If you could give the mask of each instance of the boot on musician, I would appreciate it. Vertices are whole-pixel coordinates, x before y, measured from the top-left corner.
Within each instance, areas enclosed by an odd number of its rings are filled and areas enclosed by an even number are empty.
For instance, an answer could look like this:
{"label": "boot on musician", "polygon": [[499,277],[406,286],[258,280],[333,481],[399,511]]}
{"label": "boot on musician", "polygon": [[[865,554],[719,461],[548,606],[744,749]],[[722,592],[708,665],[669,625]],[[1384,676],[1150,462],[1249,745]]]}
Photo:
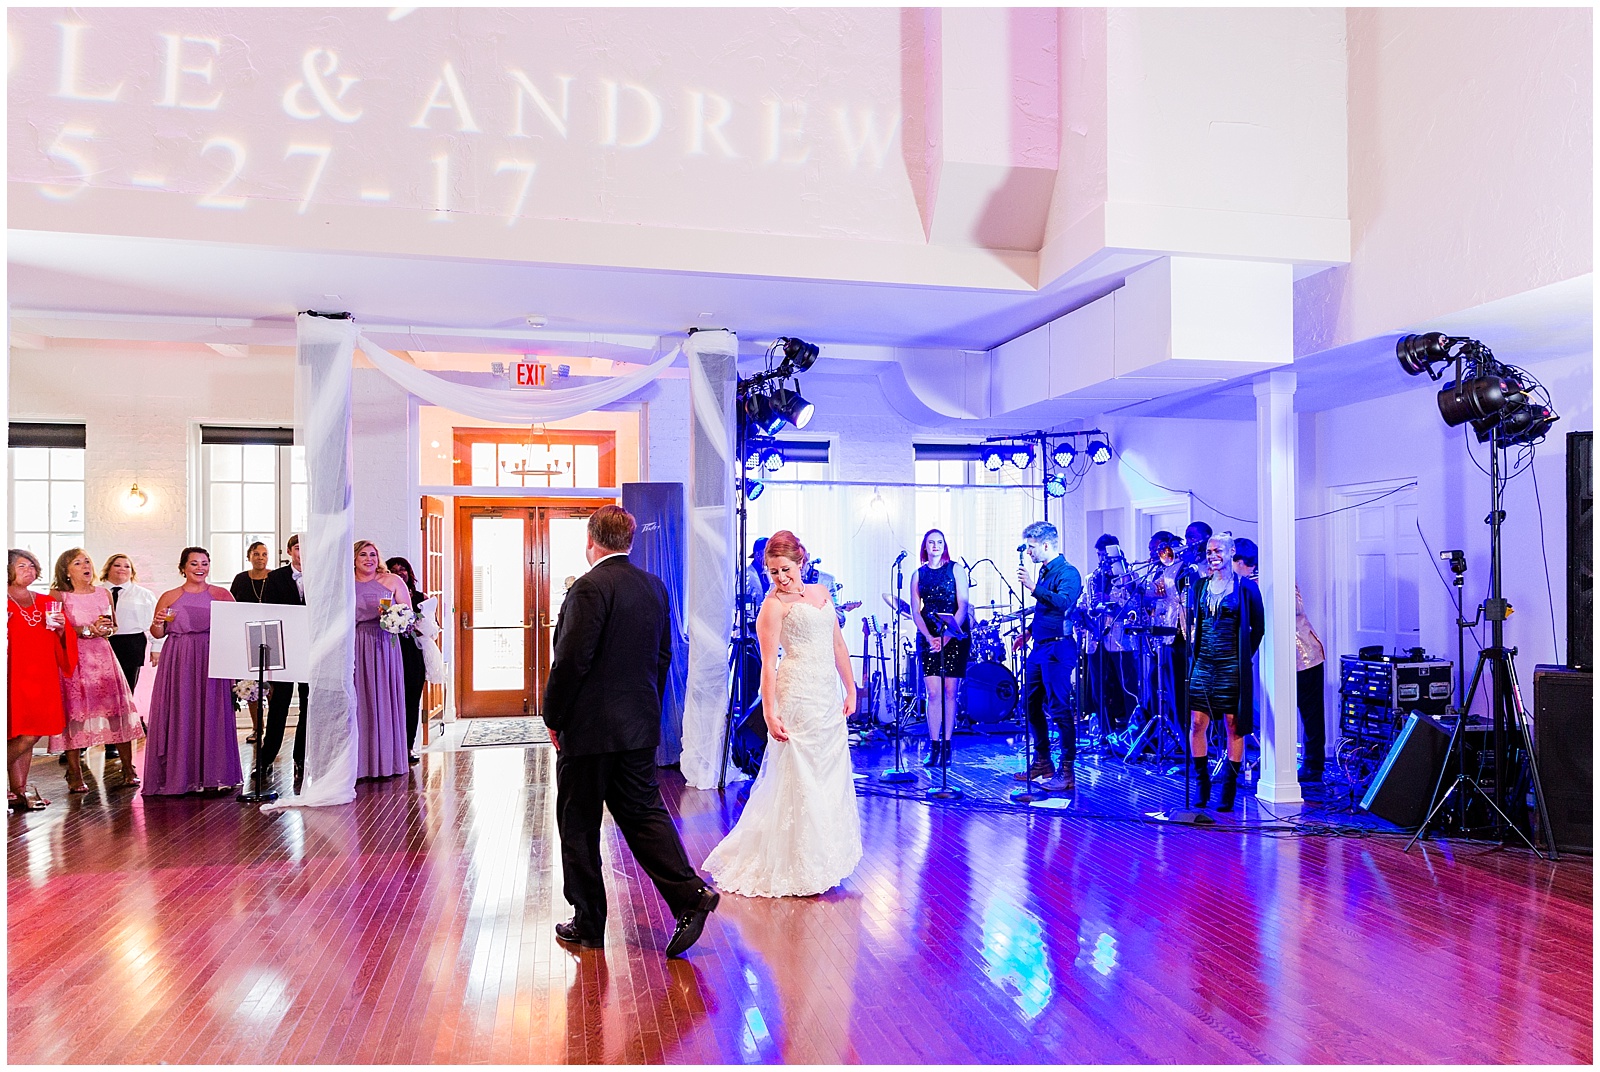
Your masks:
{"label": "boot on musician", "polygon": [[[1080,573],[1058,552],[1058,530],[1047,522],[1034,522],[1023,530],[1023,549],[1030,560],[1040,566],[1037,577],[1030,581],[1028,567],[1019,565],[1018,578],[1025,594],[1034,596],[1035,606],[1030,627],[1032,647],[1027,660],[1024,693],[1026,708],[1035,747],[1034,760],[1025,773],[1014,776],[1020,780],[1046,779],[1045,788],[1074,796],[1076,791],[1074,769],[1076,749],[1076,731],[1071,708],[1072,673],[1077,661],[1076,649],[1066,618],[1082,593]],[[1061,738],[1061,764],[1059,769],[1051,762],[1048,723],[1054,721]]]}

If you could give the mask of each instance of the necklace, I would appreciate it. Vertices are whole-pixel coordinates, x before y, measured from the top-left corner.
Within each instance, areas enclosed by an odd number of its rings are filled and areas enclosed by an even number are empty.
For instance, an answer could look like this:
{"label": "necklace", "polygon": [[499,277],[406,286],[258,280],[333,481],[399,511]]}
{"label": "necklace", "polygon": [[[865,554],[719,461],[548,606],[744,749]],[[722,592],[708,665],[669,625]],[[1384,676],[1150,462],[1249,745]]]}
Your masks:
{"label": "necklace", "polygon": [[259,603],[263,601],[265,579],[264,577],[257,588],[257,582],[252,578],[246,578],[250,581],[251,587],[255,597],[255,601]]}
{"label": "necklace", "polygon": [[43,619],[44,609],[39,604],[37,600],[33,600],[33,613],[29,614],[29,609],[14,597],[8,595],[8,597],[17,607],[26,625],[33,626],[39,626]]}

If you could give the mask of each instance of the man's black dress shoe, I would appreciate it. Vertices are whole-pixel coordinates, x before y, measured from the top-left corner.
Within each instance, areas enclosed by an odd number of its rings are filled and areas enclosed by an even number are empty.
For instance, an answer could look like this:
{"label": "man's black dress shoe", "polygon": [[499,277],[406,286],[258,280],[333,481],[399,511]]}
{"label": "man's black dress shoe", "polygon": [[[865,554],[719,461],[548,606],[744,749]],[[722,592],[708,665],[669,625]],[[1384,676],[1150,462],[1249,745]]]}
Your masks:
{"label": "man's black dress shoe", "polygon": [[556,924],[554,929],[558,939],[565,942],[577,944],[584,948],[603,948],[603,939],[586,937],[579,933],[573,921]]}
{"label": "man's black dress shoe", "polygon": [[713,887],[707,886],[702,889],[697,904],[677,918],[676,927],[665,951],[668,957],[679,957],[695,944],[701,935],[707,918],[720,902],[720,895]]}

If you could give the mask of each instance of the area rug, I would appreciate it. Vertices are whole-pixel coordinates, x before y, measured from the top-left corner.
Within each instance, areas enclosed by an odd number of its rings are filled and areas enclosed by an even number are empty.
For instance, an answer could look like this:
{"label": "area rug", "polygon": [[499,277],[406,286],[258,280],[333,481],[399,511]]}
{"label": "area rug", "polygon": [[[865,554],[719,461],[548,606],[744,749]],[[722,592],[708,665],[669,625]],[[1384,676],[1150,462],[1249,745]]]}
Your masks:
{"label": "area rug", "polygon": [[471,720],[462,741],[462,747],[526,746],[542,746],[550,744],[549,733],[541,717],[532,716],[504,718],[480,718]]}

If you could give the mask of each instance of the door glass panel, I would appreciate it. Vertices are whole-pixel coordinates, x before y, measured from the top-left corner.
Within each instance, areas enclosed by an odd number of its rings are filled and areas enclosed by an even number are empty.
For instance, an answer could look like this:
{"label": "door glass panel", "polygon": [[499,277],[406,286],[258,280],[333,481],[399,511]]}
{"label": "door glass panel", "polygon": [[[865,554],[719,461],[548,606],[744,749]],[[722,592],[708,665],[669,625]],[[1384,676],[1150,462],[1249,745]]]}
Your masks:
{"label": "door glass panel", "polygon": [[472,619],[473,632],[472,689],[484,691],[523,690],[526,679],[525,632],[524,565],[526,560],[523,517],[472,517]]}
{"label": "door glass panel", "polygon": [[557,518],[549,518],[549,589],[546,594],[546,605],[549,609],[548,620],[552,628],[557,624],[566,591],[574,581],[588,570],[589,566],[585,556],[587,518]]}

